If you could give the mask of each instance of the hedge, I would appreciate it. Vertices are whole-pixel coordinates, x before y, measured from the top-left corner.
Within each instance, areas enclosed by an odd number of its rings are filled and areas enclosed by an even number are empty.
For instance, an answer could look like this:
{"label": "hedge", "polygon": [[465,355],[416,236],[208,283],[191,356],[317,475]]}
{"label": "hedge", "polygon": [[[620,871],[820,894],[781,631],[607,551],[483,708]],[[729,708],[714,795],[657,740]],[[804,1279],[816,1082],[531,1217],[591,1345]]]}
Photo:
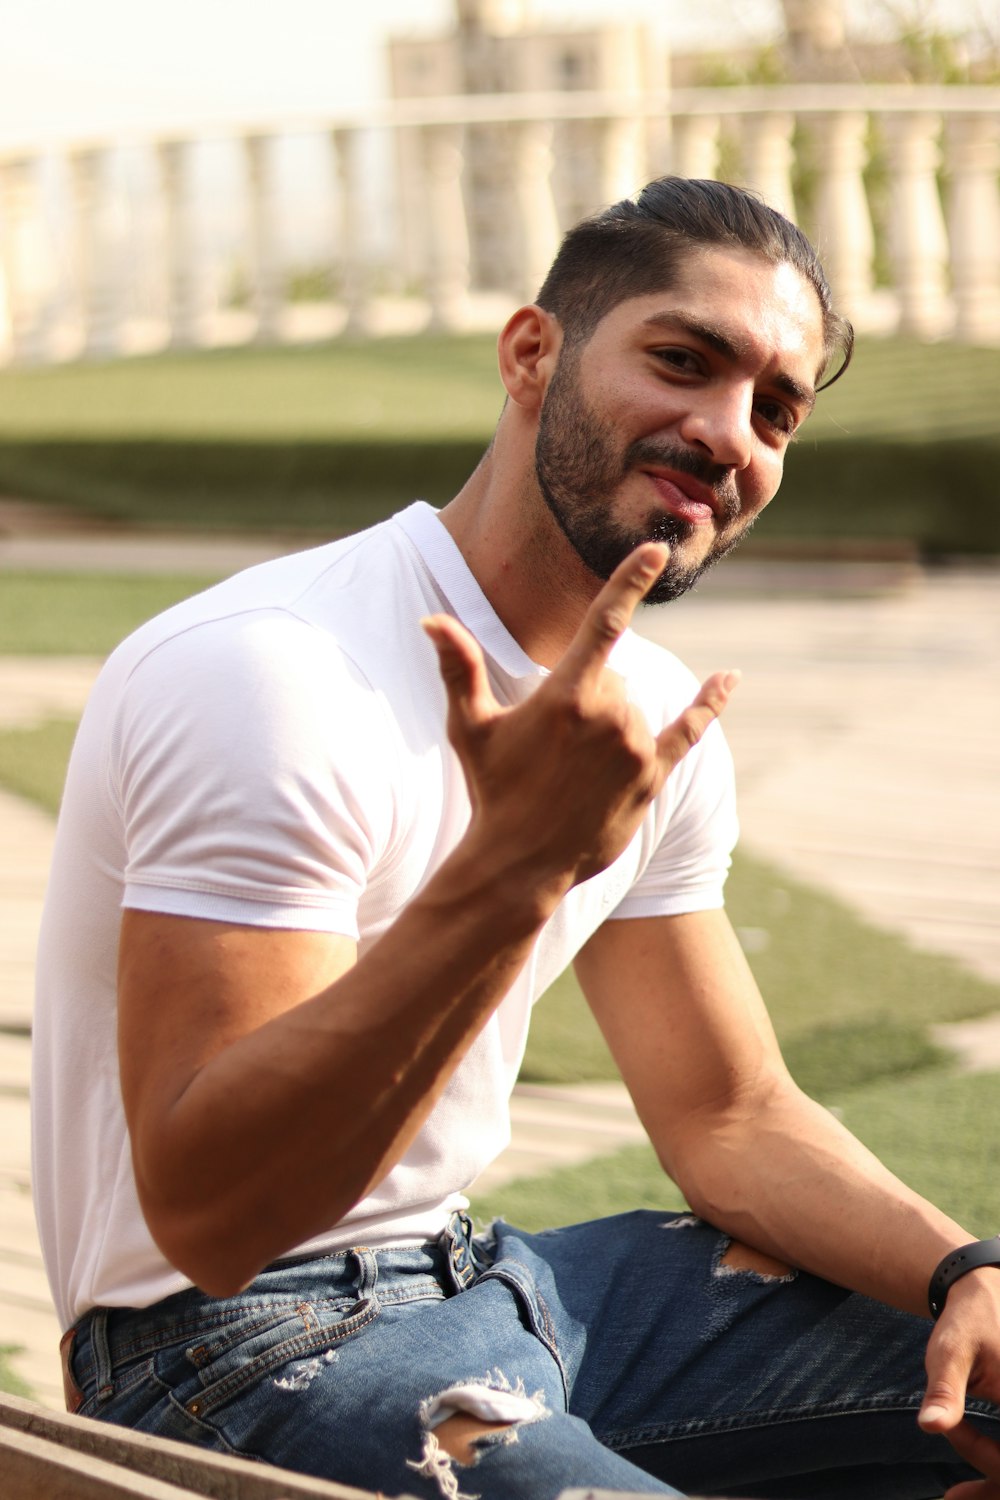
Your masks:
{"label": "hedge", "polygon": [[[78,440],[0,439],[0,492],[67,505],[90,515],[147,527],[281,531],[331,535],[352,531],[420,497],[441,505],[456,492],[482,455],[484,444],[480,439],[434,437],[401,441],[371,440],[277,441],[100,439]],[[972,434],[924,441],[852,436],[798,445],[789,453],[784,488],[757,528],[755,545],[800,543],[820,550],[845,542],[902,544],[926,556],[1000,553],[1000,434]]]}

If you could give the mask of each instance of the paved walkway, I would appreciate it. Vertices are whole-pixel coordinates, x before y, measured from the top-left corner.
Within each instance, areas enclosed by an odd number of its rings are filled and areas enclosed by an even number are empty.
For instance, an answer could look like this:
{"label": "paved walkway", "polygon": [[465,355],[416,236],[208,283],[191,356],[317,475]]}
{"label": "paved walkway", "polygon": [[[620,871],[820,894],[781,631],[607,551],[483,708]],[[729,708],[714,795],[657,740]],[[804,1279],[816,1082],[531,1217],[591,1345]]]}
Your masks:
{"label": "paved walkway", "polygon": [[[681,605],[643,616],[642,627],[704,674],[718,666],[740,665],[745,677],[726,720],[740,776],[743,835],[747,846],[843,897],[873,919],[1000,979],[1000,568],[974,568],[927,574],[908,566],[769,567],[733,561]],[[51,842],[51,821],[22,801],[0,793],[0,1344],[24,1345],[14,1365],[45,1402],[61,1404],[55,1350],[57,1336],[30,1211],[27,1100],[31,981],[35,935]],[[514,1100],[514,1143],[484,1179],[486,1185],[584,1159],[644,1137],[633,1113],[616,1085],[584,1085],[568,1090],[522,1087]],[[214,539],[149,539],[92,533],[86,537],[0,536],[0,567],[194,569],[224,572],[282,550],[278,544]],[[78,712],[97,668],[95,661],[0,659],[0,724],[29,723]],[[948,1036],[972,1066],[1000,1068],[1000,1026],[980,1022]]]}

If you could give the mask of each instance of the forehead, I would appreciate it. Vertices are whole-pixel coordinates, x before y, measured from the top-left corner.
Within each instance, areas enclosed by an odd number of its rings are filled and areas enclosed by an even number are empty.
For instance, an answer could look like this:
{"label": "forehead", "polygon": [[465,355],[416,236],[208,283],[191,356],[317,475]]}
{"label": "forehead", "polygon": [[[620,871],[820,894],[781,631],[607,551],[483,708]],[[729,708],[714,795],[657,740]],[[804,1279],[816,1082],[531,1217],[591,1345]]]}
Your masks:
{"label": "forehead", "polygon": [[797,376],[813,384],[826,363],[823,315],[816,290],[805,276],[787,261],[772,263],[752,251],[711,246],[693,248],[681,260],[670,283],[663,290],[627,299],[607,313],[592,335],[596,341],[602,334],[616,340],[653,338],[687,326],[716,332],[720,341],[755,365],[794,365]]}

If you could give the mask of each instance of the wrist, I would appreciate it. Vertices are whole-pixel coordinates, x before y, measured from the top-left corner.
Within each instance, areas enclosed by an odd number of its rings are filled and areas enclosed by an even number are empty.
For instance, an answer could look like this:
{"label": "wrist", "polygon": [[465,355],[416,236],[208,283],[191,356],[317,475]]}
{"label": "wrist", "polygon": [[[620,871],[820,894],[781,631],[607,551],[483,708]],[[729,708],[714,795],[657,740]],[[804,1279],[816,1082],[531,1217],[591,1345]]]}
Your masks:
{"label": "wrist", "polygon": [[465,919],[475,924],[481,919],[487,921],[492,935],[502,943],[505,939],[534,936],[551,916],[571,885],[571,877],[559,872],[542,872],[528,857],[509,854],[473,825],[441,866],[419,897],[459,908]]}
{"label": "wrist", "polygon": [[473,817],[466,833],[452,855],[464,891],[481,896],[499,916],[507,914],[514,923],[526,922],[537,929],[545,924],[574,883],[574,871],[543,857],[537,849],[524,847],[526,842],[515,830],[490,828]]}
{"label": "wrist", "polygon": [[940,1317],[952,1289],[971,1273],[988,1268],[1000,1269],[1000,1235],[960,1246],[943,1258],[934,1271],[928,1287],[928,1303],[931,1315],[935,1320]]}

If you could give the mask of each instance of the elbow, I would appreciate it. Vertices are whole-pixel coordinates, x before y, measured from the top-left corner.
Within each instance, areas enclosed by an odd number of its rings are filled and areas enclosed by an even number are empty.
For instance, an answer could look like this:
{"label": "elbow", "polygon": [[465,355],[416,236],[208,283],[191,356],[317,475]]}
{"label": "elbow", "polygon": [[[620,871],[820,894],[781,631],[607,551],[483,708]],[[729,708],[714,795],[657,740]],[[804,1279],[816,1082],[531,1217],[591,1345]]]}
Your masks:
{"label": "elbow", "polygon": [[[237,1186],[232,1192],[193,1192],[189,1184],[172,1192],[142,1179],[137,1171],[136,1182],[141,1210],[151,1238],[169,1264],[210,1297],[221,1299],[237,1295],[247,1287],[264,1268],[337,1221],[337,1217],[320,1220],[312,1217],[295,1222],[281,1219],[272,1195],[265,1200],[240,1193]],[[344,1215],[354,1205],[350,1199],[344,1203]]]}
{"label": "elbow", "polygon": [[197,1194],[176,1183],[172,1190],[157,1175],[143,1173],[135,1161],[135,1182],[141,1211],[151,1239],[169,1264],[209,1296],[223,1299],[241,1292],[274,1256],[262,1251],[257,1235],[248,1231],[229,1201],[222,1194]]}
{"label": "elbow", "polygon": [[194,1152],[190,1141],[138,1141],[133,1137],[133,1173],[140,1207],[151,1238],[169,1264],[209,1296],[221,1299],[239,1294],[267,1266],[323,1232],[346,1215],[361,1196],[354,1181],[333,1185],[341,1190],[324,1199],[285,1192],[278,1161],[265,1161],[261,1171],[223,1172]]}
{"label": "elbow", "polygon": [[754,1088],[689,1115],[666,1146],[658,1152],[663,1169],[677,1183],[693,1213],[707,1222],[718,1225],[739,1221],[746,1210],[748,1185],[756,1179],[756,1165],[763,1153],[768,1153],[771,1133],[783,1130],[790,1100],[801,1097],[796,1085],[782,1068],[756,1080]]}
{"label": "elbow", "polygon": [[263,1259],[258,1263],[245,1239],[240,1241],[219,1222],[213,1222],[210,1216],[163,1205],[154,1205],[145,1200],[143,1204],[144,1217],[152,1239],[168,1263],[208,1296],[219,1299],[234,1296],[246,1288],[267,1262]]}

